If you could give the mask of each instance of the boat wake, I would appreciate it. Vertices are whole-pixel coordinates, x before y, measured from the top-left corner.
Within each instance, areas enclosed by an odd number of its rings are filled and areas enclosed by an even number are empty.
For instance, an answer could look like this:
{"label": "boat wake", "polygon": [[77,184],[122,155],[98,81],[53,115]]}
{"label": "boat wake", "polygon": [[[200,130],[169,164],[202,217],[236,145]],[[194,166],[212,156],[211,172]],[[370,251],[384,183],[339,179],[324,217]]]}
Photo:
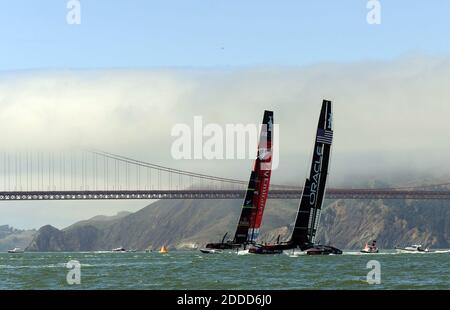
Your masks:
{"label": "boat wake", "polygon": [[295,258],[297,257],[306,255],[306,252],[298,251],[283,251],[283,254],[287,255],[288,257]]}
{"label": "boat wake", "polygon": [[359,251],[347,251],[343,252],[343,255],[353,255],[360,256],[377,255],[390,255],[397,254],[399,253],[393,252],[387,252],[369,253],[363,253]]}
{"label": "boat wake", "polygon": [[237,255],[246,255],[250,254],[248,249],[244,250],[239,250],[237,251]]}
{"label": "boat wake", "polygon": [[436,254],[443,253],[450,253],[450,249],[446,249],[448,250],[437,250],[429,252],[431,253],[438,253]]}
{"label": "boat wake", "polygon": [[409,251],[411,252],[405,251],[391,251],[387,252],[371,253],[363,253],[355,251],[347,251],[343,252],[343,255],[354,255],[359,256],[378,255],[391,255],[410,254],[435,254],[450,253],[450,249],[445,249],[443,250],[431,250],[427,252],[415,252]]}
{"label": "boat wake", "polygon": [[399,251],[394,254],[435,254],[450,253],[450,249],[446,249],[448,250],[438,250],[420,251],[421,252],[417,251]]}

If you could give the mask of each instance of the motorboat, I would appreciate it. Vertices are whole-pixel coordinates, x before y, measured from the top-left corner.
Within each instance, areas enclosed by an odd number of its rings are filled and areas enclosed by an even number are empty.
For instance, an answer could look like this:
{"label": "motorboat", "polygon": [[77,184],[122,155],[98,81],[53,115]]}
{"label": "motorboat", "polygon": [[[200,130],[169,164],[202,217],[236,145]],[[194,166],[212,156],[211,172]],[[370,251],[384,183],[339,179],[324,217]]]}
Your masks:
{"label": "motorboat", "polygon": [[376,246],[376,240],[373,240],[371,244],[366,243],[364,248],[359,252],[369,254],[374,253],[378,253],[379,251],[377,247]]}
{"label": "motorboat", "polygon": [[125,248],[121,247],[116,248],[112,249],[112,252],[127,252]]}
{"label": "motorboat", "polygon": [[424,253],[429,252],[429,249],[427,248],[423,248],[422,245],[416,244],[413,245],[402,248],[403,247],[397,247],[395,248],[398,252],[403,253]]}
{"label": "motorboat", "polygon": [[8,253],[25,253],[23,252],[25,251],[20,248],[17,247],[11,250],[8,250]]}

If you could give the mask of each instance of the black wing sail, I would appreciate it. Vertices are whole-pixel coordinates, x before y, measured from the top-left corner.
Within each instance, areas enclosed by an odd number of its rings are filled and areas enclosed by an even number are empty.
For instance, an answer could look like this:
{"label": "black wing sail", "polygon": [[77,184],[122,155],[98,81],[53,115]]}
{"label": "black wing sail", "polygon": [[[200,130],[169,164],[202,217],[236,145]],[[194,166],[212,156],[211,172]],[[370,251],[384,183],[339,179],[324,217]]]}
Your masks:
{"label": "black wing sail", "polygon": [[333,133],[332,122],[332,112],[331,101],[323,100],[314,147],[310,173],[309,178],[306,179],[291,239],[291,242],[300,247],[314,243],[317,229],[319,222],[321,210],[325,194],[326,185]]}
{"label": "black wing sail", "polygon": [[241,214],[236,231],[234,239],[234,243],[243,244],[247,242],[249,228],[250,228],[255,207],[253,201],[255,189],[255,183],[256,175],[255,171],[252,171],[251,174],[248,186],[242,208]]}
{"label": "black wing sail", "polygon": [[273,117],[273,111],[264,111],[263,121],[258,146],[257,156],[252,170],[249,183],[243,205],[241,214],[233,242],[239,244],[254,243],[258,236],[260,227],[262,220],[268,194],[270,182],[272,162]]}

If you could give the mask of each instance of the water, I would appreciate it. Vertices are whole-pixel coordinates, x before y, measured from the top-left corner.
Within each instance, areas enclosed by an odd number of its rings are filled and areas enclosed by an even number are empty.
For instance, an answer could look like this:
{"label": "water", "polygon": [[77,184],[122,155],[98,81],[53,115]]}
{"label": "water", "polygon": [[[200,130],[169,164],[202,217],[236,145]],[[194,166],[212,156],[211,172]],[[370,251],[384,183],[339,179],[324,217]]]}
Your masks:
{"label": "water", "polygon": [[[287,255],[236,255],[236,253],[204,254],[194,251],[173,251],[168,254],[147,253],[46,253],[0,254],[0,289],[446,289],[450,289],[450,252],[421,254],[398,254],[391,252],[376,254],[363,254],[347,252],[343,255],[331,256],[305,256],[291,257]],[[78,260],[81,264],[81,285],[68,285],[66,279],[67,272],[66,263],[71,260]],[[366,280],[368,270],[365,265],[371,260],[378,260],[381,265],[381,284],[369,285]]]}

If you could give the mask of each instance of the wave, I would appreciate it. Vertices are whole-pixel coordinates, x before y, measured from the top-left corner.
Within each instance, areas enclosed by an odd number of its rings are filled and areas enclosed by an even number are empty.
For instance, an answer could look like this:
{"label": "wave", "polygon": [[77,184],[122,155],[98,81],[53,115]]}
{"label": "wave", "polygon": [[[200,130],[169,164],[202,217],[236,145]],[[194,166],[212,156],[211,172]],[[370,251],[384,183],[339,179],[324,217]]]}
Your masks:
{"label": "wave", "polygon": [[448,250],[439,250],[431,251],[431,253],[450,253],[450,249],[446,249]]}
{"label": "wave", "polygon": [[250,254],[248,250],[239,250],[238,252],[237,250],[237,255],[246,255]]}

